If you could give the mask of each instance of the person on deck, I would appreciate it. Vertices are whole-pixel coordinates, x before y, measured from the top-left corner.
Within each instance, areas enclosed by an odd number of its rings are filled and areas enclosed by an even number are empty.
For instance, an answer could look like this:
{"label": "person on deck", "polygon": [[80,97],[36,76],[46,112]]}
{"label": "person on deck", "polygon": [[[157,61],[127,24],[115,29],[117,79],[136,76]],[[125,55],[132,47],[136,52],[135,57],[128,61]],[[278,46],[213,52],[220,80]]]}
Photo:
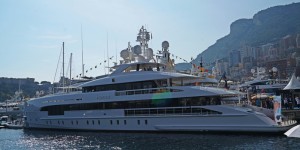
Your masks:
{"label": "person on deck", "polygon": [[286,96],[284,99],[284,106],[287,110],[288,108],[288,100]]}
{"label": "person on deck", "polygon": [[300,101],[299,97],[295,97],[295,99],[298,109],[300,109]]}

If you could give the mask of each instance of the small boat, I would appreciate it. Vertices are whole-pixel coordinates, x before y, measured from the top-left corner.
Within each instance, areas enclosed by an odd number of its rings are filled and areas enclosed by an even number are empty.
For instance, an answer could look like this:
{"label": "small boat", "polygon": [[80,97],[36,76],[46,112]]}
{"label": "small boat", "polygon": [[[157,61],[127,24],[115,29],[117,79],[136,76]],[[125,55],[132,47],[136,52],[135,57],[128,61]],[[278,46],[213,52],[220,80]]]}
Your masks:
{"label": "small boat", "polygon": [[17,124],[19,125],[11,124],[7,124],[6,127],[10,129],[23,129],[23,125]]}
{"label": "small boat", "polygon": [[11,122],[5,124],[5,127],[11,129],[22,129],[23,127],[23,122],[21,121],[15,120],[15,121],[11,123]]}
{"label": "small boat", "polygon": [[300,125],[296,125],[298,126],[295,126],[286,132],[284,134],[288,137],[293,137],[300,138],[300,127],[299,129]]}

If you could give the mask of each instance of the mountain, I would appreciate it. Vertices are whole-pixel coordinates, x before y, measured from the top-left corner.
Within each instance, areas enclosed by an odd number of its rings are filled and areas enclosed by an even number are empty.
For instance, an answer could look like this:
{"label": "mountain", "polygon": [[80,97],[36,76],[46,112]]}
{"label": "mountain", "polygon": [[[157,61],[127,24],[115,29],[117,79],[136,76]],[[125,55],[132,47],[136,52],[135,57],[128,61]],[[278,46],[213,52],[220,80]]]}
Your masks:
{"label": "mountain", "polygon": [[[194,61],[197,62],[200,60],[201,54],[204,62],[209,63],[213,62],[217,59],[220,59],[228,56],[228,53],[233,50],[240,48],[242,45],[257,46],[265,44],[272,41],[277,40],[289,34],[300,33],[300,3],[293,3],[288,5],[272,7],[261,11],[254,15],[252,19],[241,19],[237,20],[231,24],[230,29],[230,33],[222,38],[216,41],[216,43],[210,46],[200,54],[197,57]],[[176,68],[180,68],[187,67],[181,64]]]}

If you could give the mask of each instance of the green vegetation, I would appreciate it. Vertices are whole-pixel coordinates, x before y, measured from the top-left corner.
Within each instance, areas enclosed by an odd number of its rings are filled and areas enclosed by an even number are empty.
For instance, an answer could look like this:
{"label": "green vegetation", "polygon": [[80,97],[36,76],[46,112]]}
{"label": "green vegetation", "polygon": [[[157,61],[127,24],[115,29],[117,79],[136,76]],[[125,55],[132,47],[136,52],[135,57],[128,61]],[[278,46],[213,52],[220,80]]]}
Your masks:
{"label": "green vegetation", "polygon": [[[20,87],[23,92],[21,95],[22,98],[31,98],[35,96],[36,92],[36,91],[40,91],[42,90],[46,92],[48,92],[50,87],[53,85],[49,84],[39,84],[36,82],[28,82],[20,84]],[[19,90],[19,86],[18,82],[1,82],[0,85],[0,102],[4,102],[6,100],[14,98],[15,92]],[[19,80],[17,79],[7,79],[8,81],[11,80]]]}

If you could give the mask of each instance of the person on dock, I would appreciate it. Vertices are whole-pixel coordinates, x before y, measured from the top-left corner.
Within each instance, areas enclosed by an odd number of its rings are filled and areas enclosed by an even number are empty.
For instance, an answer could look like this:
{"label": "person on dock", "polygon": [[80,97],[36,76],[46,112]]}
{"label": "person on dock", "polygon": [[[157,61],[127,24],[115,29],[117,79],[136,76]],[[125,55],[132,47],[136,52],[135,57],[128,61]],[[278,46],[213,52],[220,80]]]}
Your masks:
{"label": "person on dock", "polygon": [[288,108],[288,100],[286,96],[284,99],[284,106],[287,110]]}
{"label": "person on dock", "polygon": [[288,103],[289,109],[293,109],[293,103],[291,97],[288,98]]}
{"label": "person on dock", "polygon": [[296,97],[295,98],[295,99],[298,109],[300,109],[300,100],[298,96]]}

